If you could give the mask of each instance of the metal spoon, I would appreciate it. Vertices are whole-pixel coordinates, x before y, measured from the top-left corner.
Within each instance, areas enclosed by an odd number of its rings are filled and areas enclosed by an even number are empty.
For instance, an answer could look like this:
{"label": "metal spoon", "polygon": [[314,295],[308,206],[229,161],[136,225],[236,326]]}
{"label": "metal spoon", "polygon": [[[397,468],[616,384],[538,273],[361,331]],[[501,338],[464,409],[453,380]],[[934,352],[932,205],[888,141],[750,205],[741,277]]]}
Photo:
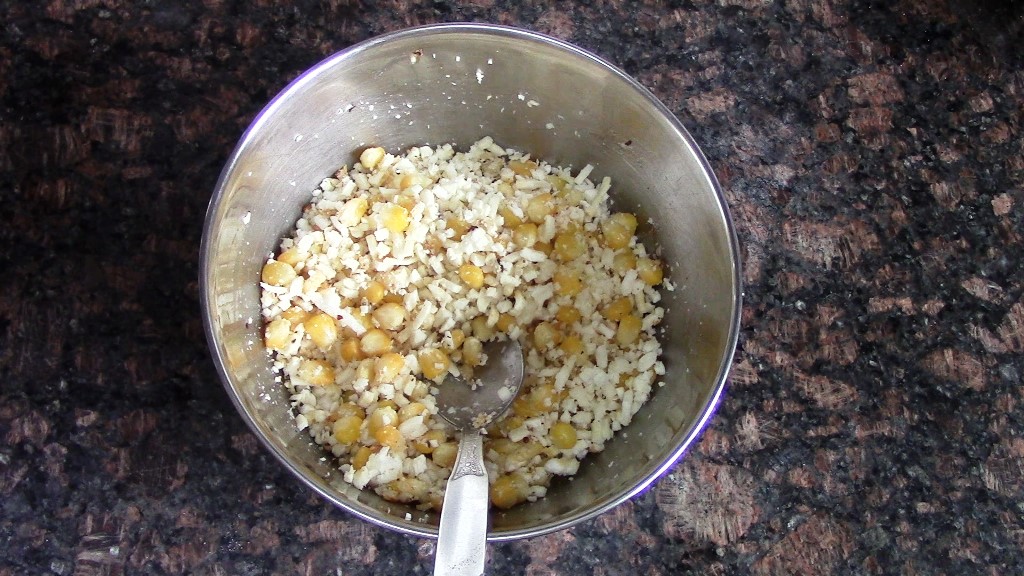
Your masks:
{"label": "metal spoon", "polygon": [[523,381],[524,363],[521,346],[514,340],[485,343],[486,363],[476,370],[470,382],[450,375],[440,385],[436,397],[439,415],[462,433],[455,464],[447,484],[442,508],[434,569],[434,576],[481,575],[484,569],[489,502],[487,473],[483,463],[483,440],[480,432],[507,410],[518,393]]}

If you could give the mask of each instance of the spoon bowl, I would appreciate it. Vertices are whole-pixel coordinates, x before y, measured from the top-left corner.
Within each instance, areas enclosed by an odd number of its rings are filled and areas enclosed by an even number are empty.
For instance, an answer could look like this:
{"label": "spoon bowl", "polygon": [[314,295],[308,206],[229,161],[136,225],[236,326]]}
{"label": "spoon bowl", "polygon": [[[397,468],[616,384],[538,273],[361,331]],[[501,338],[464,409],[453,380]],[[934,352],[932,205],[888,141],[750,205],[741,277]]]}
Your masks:
{"label": "spoon bowl", "polygon": [[478,367],[469,379],[449,374],[438,388],[436,396],[438,415],[458,430],[463,431],[472,429],[481,430],[503,415],[517,395],[522,384],[524,372],[523,352],[520,344],[514,340],[488,342],[482,347],[487,361],[483,366]]}

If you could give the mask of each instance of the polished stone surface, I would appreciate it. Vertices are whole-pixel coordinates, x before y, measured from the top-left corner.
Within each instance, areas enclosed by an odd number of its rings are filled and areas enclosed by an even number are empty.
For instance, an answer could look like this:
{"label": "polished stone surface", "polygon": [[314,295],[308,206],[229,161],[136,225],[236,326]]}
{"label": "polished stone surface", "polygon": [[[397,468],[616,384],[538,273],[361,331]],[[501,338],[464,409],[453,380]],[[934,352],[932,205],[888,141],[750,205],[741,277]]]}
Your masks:
{"label": "polished stone surface", "polygon": [[205,209],[222,163],[253,116],[288,81],[323,57],[378,33],[431,21],[476,20],[523,26],[577,43],[620,65],[663,100],[689,128],[721,178],[746,257],[744,325],[726,400],[692,453],[644,495],[581,526],[540,538],[491,546],[488,574],[1024,574],[1024,112],[1024,8],[1020,1],[918,0],[735,0],[547,2],[413,0],[296,2],[0,0],[0,369],[0,574],[425,574],[431,571],[432,543],[380,530],[331,507],[284,472],[249,433],[216,379],[199,316],[197,255]]}

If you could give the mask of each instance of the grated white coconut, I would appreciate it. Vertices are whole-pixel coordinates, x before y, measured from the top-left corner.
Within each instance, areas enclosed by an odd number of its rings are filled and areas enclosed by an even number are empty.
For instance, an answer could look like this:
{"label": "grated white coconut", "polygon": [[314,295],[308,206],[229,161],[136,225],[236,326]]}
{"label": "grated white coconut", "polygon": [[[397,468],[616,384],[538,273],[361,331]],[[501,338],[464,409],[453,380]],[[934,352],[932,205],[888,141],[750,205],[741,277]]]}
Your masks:
{"label": "grated white coconut", "polygon": [[[343,169],[321,183],[294,229],[265,266],[261,293],[266,345],[291,395],[297,425],[334,455],[346,481],[394,500],[438,509],[455,454],[455,437],[439,417],[431,390],[447,371],[470,377],[480,341],[517,337],[526,352],[527,380],[510,413],[490,430],[485,451],[494,505],[504,507],[543,496],[553,475],[572,476],[587,453],[601,451],[614,432],[627,425],[649,396],[655,381],[664,373],[656,328],[665,314],[659,303],[660,266],[633,235],[626,246],[611,247],[602,230],[611,217],[607,202],[611,181],[605,177],[597,187],[590,179],[591,164],[575,174],[502,147],[487,136],[462,153],[448,145],[415,147],[398,157],[376,147],[365,150],[352,170]],[[382,308],[391,303],[388,313],[402,316],[397,328],[382,331]],[[384,348],[366,346],[366,340],[383,334],[388,340]],[[654,279],[637,272],[640,261],[657,269]],[[565,273],[579,281],[578,293],[563,283]],[[430,369],[442,371],[430,384],[422,372]]]}

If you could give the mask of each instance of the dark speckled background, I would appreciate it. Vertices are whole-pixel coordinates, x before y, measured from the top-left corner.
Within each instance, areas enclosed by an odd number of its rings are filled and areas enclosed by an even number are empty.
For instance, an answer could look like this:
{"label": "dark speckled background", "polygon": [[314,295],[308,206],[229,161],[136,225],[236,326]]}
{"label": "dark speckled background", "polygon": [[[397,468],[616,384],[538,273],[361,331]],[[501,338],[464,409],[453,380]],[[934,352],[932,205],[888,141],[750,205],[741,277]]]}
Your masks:
{"label": "dark speckled background", "polygon": [[693,0],[671,3],[606,0],[585,4],[512,0],[351,2],[0,0],[0,447],[0,574],[346,574],[429,574],[434,545],[360,523],[313,495],[271,460],[233,410],[208,358],[199,312],[197,255],[204,212],[222,163],[253,116],[285,83],[326,55],[379,33],[429,21],[476,20],[523,26],[572,41],[617,63],[656,93],[689,127],[722,180],[745,251],[744,327],[726,400],[696,448],[649,492],[595,520],[549,536],[490,547],[488,574],[674,574],[1024,574],[1024,216],[1024,9],[1021,2],[953,0]]}

